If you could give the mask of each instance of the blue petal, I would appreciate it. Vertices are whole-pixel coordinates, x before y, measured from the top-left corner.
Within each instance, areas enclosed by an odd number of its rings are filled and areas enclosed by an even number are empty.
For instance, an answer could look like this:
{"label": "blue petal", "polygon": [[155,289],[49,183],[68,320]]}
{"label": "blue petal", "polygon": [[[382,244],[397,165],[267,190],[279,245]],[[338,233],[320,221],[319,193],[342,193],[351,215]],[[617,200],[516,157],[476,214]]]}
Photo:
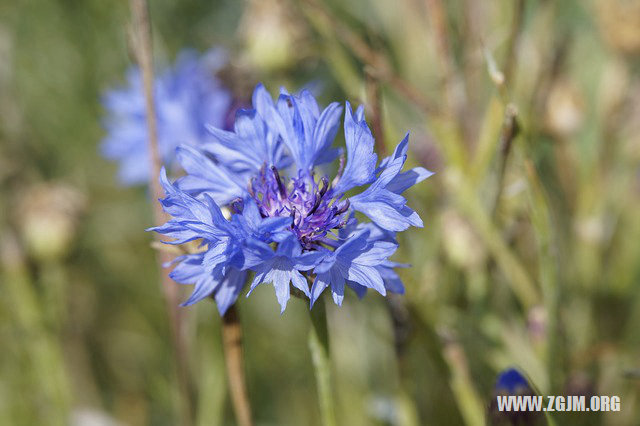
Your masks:
{"label": "blue petal", "polygon": [[216,289],[220,284],[222,277],[218,274],[208,274],[200,279],[200,280],[195,283],[195,287],[193,292],[187,301],[186,301],[179,306],[188,306],[193,304],[210,296]]}
{"label": "blue petal", "polygon": [[287,227],[291,225],[292,219],[291,217],[270,217],[268,218],[264,218],[259,224],[256,229],[256,233],[271,233],[282,229]]}
{"label": "blue petal", "polygon": [[[211,195],[216,202],[222,205],[227,204],[234,199],[245,196],[246,192],[246,182],[238,176],[207,158],[200,152],[190,147],[182,145],[176,149],[176,154],[181,165],[187,173],[186,177],[178,179],[176,182],[177,187],[184,190],[188,189],[196,194],[204,192]],[[199,180],[206,183],[200,187],[194,187],[193,182],[189,180],[193,177],[199,178]]]}
{"label": "blue petal", "polygon": [[259,268],[256,268],[255,273],[254,279],[253,279],[248,292],[247,297],[251,296],[250,295],[257,286],[263,283],[268,282],[268,273],[270,272],[270,268],[273,262],[268,262],[264,264]]}
{"label": "blue petal", "polygon": [[229,253],[230,244],[229,243],[229,237],[224,239],[216,242],[209,243],[208,249],[205,253],[203,259],[203,265],[206,270],[210,271],[214,269],[220,265],[229,261],[231,253]]}
{"label": "blue petal", "polygon": [[231,267],[214,296],[219,313],[222,317],[225,314],[229,307],[235,303],[246,281],[247,272],[241,271]]}
{"label": "blue petal", "polygon": [[[231,170],[241,173],[255,174],[263,165],[281,167],[285,166],[287,162],[283,154],[282,144],[277,137],[278,132],[269,129],[264,117],[260,112],[255,110],[237,110],[235,121],[235,133],[229,132],[209,126],[207,128],[217,142],[203,146],[205,150],[210,153],[221,163]],[[260,107],[269,109],[272,115],[276,115],[273,106],[268,105]]]}
{"label": "blue petal", "polygon": [[354,262],[362,265],[371,266],[376,266],[387,260],[397,249],[398,245],[394,243],[383,241],[377,241],[372,243],[368,249],[357,256],[353,261]]}
{"label": "blue petal", "polygon": [[202,266],[203,254],[189,254],[187,255],[180,256],[173,261],[177,264],[173,270],[169,273],[170,278],[181,284],[193,284],[202,276],[204,269]]}
{"label": "blue petal", "polygon": [[291,281],[293,286],[304,293],[308,297],[312,296],[311,295],[308,283],[305,277],[298,271],[294,269],[291,272]]}
{"label": "blue petal", "polygon": [[163,244],[177,245],[181,244],[202,238],[199,234],[189,229],[187,229],[177,221],[171,220],[161,226],[148,228],[147,231],[153,231],[173,239],[172,241],[162,241]]}
{"label": "blue petal", "polygon": [[386,241],[398,244],[397,243],[396,238],[396,233],[385,229],[380,227],[374,223],[370,222],[364,223],[357,223],[357,227],[352,225],[348,228],[345,227],[344,233],[339,236],[342,238],[346,238],[358,232],[366,231],[369,232],[368,242],[381,241]]}
{"label": "blue petal", "polygon": [[175,218],[161,226],[150,229],[182,240],[189,240],[198,238],[220,238],[231,233],[232,229],[231,225],[227,222],[219,208],[211,198],[205,195],[201,201],[182,191],[168,181],[165,170],[161,169],[160,181],[166,192],[166,198],[160,200],[164,210]]}
{"label": "blue petal", "polygon": [[357,211],[364,213],[379,226],[390,231],[403,231],[411,225],[420,226],[412,215],[413,211],[406,213],[405,206],[406,200],[401,196],[385,189],[379,189],[375,191],[359,194],[349,199],[352,208]]}
{"label": "blue petal", "polygon": [[277,255],[285,257],[291,259],[300,255],[302,251],[302,249],[299,242],[293,233],[289,233],[289,234],[285,240],[281,241],[278,245],[276,252]]}
{"label": "blue petal", "polygon": [[[295,162],[299,169],[305,170],[308,169],[308,154],[311,148],[309,144],[312,134],[311,123],[305,123],[305,119],[311,119],[307,113],[303,119],[297,100],[293,96],[281,94],[276,104],[276,108],[284,128],[280,129],[281,135]],[[276,120],[275,124],[280,124]]]}
{"label": "blue petal", "polygon": [[400,195],[389,190],[387,186],[392,184],[397,177],[407,156],[401,155],[406,149],[406,136],[396,149],[395,155],[388,158],[384,168],[374,183],[363,192],[349,199],[352,208],[365,214],[380,227],[390,231],[402,231],[411,226],[422,227],[422,222],[418,215],[406,205],[406,199]]}
{"label": "blue petal", "polygon": [[332,148],[328,147],[320,151],[315,160],[316,165],[324,164],[332,162],[337,158],[343,153],[343,148]]}
{"label": "blue petal", "polygon": [[383,279],[385,288],[389,291],[393,293],[400,294],[404,294],[405,290],[404,286],[401,280],[397,274],[391,268],[383,267],[377,267],[377,269]]}
{"label": "blue petal", "polygon": [[247,159],[251,159],[256,171],[266,162],[271,163],[272,159],[269,156],[269,147],[267,135],[267,129],[263,121],[258,115],[256,110],[239,110],[236,115],[235,124],[235,132],[244,144],[235,148],[246,155]]}
{"label": "blue petal", "polygon": [[253,93],[252,98],[252,105],[258,112],[262,117],[267,118],[270,114],[270,110],[274,108],[274,104],[271,96],[266,89],[262,83],[258,83]]}
{"label": "blue petal", "polygon": [[353,263],[349,266],[347,279],[354,282],[355,282],[365,287],[374,289],[383,295],[386,295],[386,291],[383,280],[378,271],[374,267],[361,265]]}
{"label": "blue petal", "polygon": [[[215,50],[200,56],[192,51],[181,52],[173,66],[159,72],[153,88],[156,104],[158,147],[162,161],[172,169],[174,164],[174,148],[182,142],[195,146],[206,142],[209,138],[204,127],[205,122],[222,125],[231,105],[231,95],[214,75],[226,61],[223,51]],[[126,185],[134,185],[148,182],[150,170],[147,144],[148,138],[146,116],[146,107],[143,92],[141,74],[139,68],[133,68],[127,72],[127,86],[106,92],[102,97],[102,101],[108,114],[104,121],[104,126],[108,133],[102,144],[102,152],[105,157],[119,162],[120,168],[118,173],[120,181]]]}
{"label": "blue petal", "polygon": [[423,223],[417,214],[407,206],[400,206],[394,205],[394,199],[390,195],[397,195],[385,190],[381,190],[368,200],[360,200],[350,203],[354,210],[359,211],[365,214],[379,226],[387,230],[398,232],[407,229],[409,226],[422,227]]}
{"label": "blue petal", "polygon": [[[253,199],[247,199],[244,203],[244,209],[241,214],[234,215],[233,219],[241,222],[246,230],[255,237],[264,241],[271,242],[274,233],[278,233],[285,230],[286,227],[290,226],[292,219],[291,217],[272,217],[262,218],[259,212],[257,205]],[[291,233],[286,231],[286,236]]]}
{"label": "blue petal", "polygon": [[347,102],[345,112],[345,121],[344,125],[347,150],[347,162],[343,173],[335,187],[335,193],[343,193],[352,188],[370,183],[375,177],[375,165],[377,160],[377,156],[374,152],[374,139],[364,119],[362,109],[363,108],[359,108],[356,114],[356,120],[354,120],[349,102]]}
{"label": "blue petal", "polygon": [[298,270],[303,271],[307,271],[313,268],[322,262],[326,257],[331,255],[330,251],[325,249],[319,248],[318,250],[314,251],[307,252],[300,255],[293,259],[294,263],[293,267]]}
{"label": "blue petal", "polygon": [[341,273],[338,270],[334,269],[331,272],[331,289],[333,300],[336,305],[341,306],[344,298],[345,280]]}
{"label": "blue petal", "polygon": [[274,263],[274,269],[268,272],[264,280],[266,282],[272,282],[275,289],[277,300],[281,307],[281,315],[286,308],[287,303],[290,297],[290,291],[291,273],[285,269],[283,269],[281,265]]}
{"label": "blue petal", "polygon": [[249,269],[256,270],[261,265],[271,261],[276,256],[269,244],[263,242],[255,239],[248,239],[243,246],[243,251],[244,263],[241,269]]}
{"label": "blue petal", "polygon": [[309,116],[313,119],[314,123],[318,119],[320,112],[319,107],[311,91],[307,89],[303,89],[297,97],[298,102],[303,110],[307,111]]}
{"label": "blue petal", "polygon": [[367,287],[365,287],[359,284],[352,281],[347,280],[347,284],[350,288],[354,290],[354,291],[357,295],[359,299],[361,299],[365,296],[367,291]]}
{"label": "blue petal", "polygon": [[325,289],[329,286],[330,282],[330,273],[318,273],[314,281],[311,289],[310,302],[310,308],[312,308],[315,303]]}
{"label": "blue petal", "polygon": [[391,161],[398,159],[402,159],[402,164],[406,159],[408,148],[408,139],[409,135],[408,132],[401,141],[396,147],[393,154],[383,159],[378,166],[376,173],[377,175],[381,171],[386,168]]}
{"label": "blue petal", "polygon": [[334,255],[336,257],[352,259],[365,249],[368,243],[369,235],[368,230],[362,230],[357,233],[352,235],[335,250]]}
{"label": "blue petal", "polygon": [[412,186],[426,179],[434,174],[434,173],[422,167],[416,167],[405,172],[399,174],[387,185],[387,189],[395,193],[400,194]]}
{"label": "blue petal", "polygon": [[337,133],[339,127],[342,108],[338,103],[332,103],[322,112],[316,123],[312,139],[315,144],[314,148],[314,152],[311,159],[312,165],[318,164],[333,160],[339,153],[338,149],[331,150],[330,147]]}

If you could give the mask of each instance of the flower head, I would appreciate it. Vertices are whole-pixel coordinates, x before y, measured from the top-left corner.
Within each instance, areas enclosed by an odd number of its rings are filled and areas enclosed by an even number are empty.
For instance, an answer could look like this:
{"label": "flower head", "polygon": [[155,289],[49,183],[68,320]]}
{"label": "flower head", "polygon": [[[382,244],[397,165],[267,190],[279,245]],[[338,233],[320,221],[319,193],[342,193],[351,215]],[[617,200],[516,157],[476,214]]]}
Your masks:
{"label": "flower head", "polygon": [[[174,66],[161,72],[155,82],[154,91],[157,118],[159,151],[165,164],[172,165],[175,148],[180,145],[196,146],[211,139],[205,127],[207,123],[223,127],[232,102],[231,95],[214,75],[226,63],[225,54],[220,50],[214,49],[201,56],[192,51],[185,51],[179,54]],[[127,72],[128,87],[108,90],[103,97],[103,103],[108,113],[104,123],[107,134],[102,143],[101,149],[104,157],[120,162],[119,179],[124,185],[133,185],[147,182],[149,177],[148,135],[144,94],[140,69],[135,67]]]}
{"label": "flower head", "polygon": [[[262,85],[258,85],[253,96],[253,109],[238,111],[233,132],[209,126],[213,140],[196,148],[182,146],[177,149],[178,159],[187,174],[171,184],[163,174],[161,180],[168,197],[161,200],[164,209],[174,217],[163,226],[152,229],[175,239],[175,244],[198,239],[202,241],[203,252],[182,257],[172,275],[176,281],[196,283],[194,294],[187,303],[191,303],[212,294],[218,300],[218,293],[224,291],[225,305],[217,304],[222,313],[235,300],[243,284],[237,278],[248,271],[255,273],[249,293],[260,283],[273,283],[283,312],[290,297],[291,285],[309,298],[312,305],[325,289],[329,288],[337,305],[342,303],[345,287],[350,287],[361,297],[369,287],[384,295],[389,291],[401,293],[405,290],[393,268],[408,266],[388,260],[398,247],[394,234],[411,226],[422,226],[422,222],[401,194],[408,188],[430,176],[431,172],[419,167],[401,173],[407,156],[408,138],[404,138],[393,154],[378,163],[374,148],[374,140],[365,120],[362,106],[354,113],[347,101],[344,117],[345,152],[331,147],[339,127],[343,108],[334,102],[321,111],[312,95],[307,90],[295,96],[283,91],[275,103]],[[325,173],[325,165],[339,156],[339,164],[335,176]],[[358,222],[354,212],[362,212],[372,222]],[[220,207],[228,207],[230,219],[223,217]],[[360,188],[358,195],[348,195]]]}
{"label": "flower head", "polygon": [[532,425],[546,424],[543,417],[540,412],[533,411],[505,410],[501,410],[498,403],[498,399],[507,396],[519,396],[523,397],[535,395],[535,392],[524,375],[515,368],[510,368],[499,373],[495,383],[488,412],[491,424]]}
{"label": "flower head", "polygon": [[531,388],[527,380],[517,369],[511,368],[503,371],[497,377],[494,389],[498,393],[503,393],[512,395],[530,392]]}

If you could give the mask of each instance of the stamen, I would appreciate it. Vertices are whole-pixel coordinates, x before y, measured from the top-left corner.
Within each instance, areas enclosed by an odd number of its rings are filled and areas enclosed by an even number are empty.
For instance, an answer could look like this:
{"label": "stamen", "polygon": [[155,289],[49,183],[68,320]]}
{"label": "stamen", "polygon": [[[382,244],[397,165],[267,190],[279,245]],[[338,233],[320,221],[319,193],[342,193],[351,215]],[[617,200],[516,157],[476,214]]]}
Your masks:
{"label": "stamen", "polygon": [[321,180],[322,185],[318,193],[315,197],[314,204],[307,214],[307,217],[311,215],[317,210],[321,203],[323,198],[327,191],[329,187],[328,179],[324,176]]}
{"label": "stamen", "polygon": [[322,185],[319,192],[320,194],[320,198],[322,198],[329,188],[329,184],[328,180],[326,176],[324,176],[323,178],[322,176],[321,183]]}
{"label": "stamen", "polygon": [[350,205],[350,203],[349,199],[346,199],[343,203],[336,211],[336,215],[339,215],[345,212],[349,209]]}
{"label": "stamen", "polygon": [[313,215],[319,206],[322,200],[322,196],[316,196],[315,199],[313,207],[308,211],[307,216],[309,216]]}
{"label": "stamen", "polygon": [[271,166],[271,169],[273,173],[276,180],[278,186],[279,192],[282,198],[285,199],[287,198],[286,188],[282,181],[277,169],[275,166]]}
{"label": "stamen", "polygon": [[[292,217],[292,222],[290,228],[304,249],[309,250],[319,249],[321,243],[330,247],[335,243],[322,241],[332,229],[338,229],[346,225],[346,220],[341,216],[350,208],[350,204],[341,193],[336,198],[332,189],[332,182],[326,175],[316,181],[313,170],[299,172],[298,177],[291,178],[288,187],[286,178],[280,174],[276,167],[264,165],[257,176],[249,180],[247,190],[257,204],[262,217]],[[235,199],[230,204],[230,208],[237,214],[241,214],[244,206],[241,200]],[[342,155],[338,179],[344,171],[344,157]],[[273,175],[269,176],[270,171]]]}

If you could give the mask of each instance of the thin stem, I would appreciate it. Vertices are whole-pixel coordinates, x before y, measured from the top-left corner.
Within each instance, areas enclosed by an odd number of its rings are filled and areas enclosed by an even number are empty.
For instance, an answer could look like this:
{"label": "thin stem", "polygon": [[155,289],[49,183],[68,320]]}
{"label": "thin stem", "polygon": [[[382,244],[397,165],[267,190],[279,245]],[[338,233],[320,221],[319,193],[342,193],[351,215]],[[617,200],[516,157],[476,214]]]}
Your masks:
{"label": "thin stem", "polygon": [[[4,227],[0,240],[0,281],[2,285],[3,301],[7,301],[7,307],[11,309],[9,313],[9,330],[18,333],[21,337],[8,354],[9,364],[15,358],[11,356],[24,356],[28,366],[24,371],[16,372],[21,379],[38,383],[36,396],[39,403],[40,409],[33,412],[29,418],[35,423],[45,423],[51,425],[68,425],[71,400],[69,377],[65,364],[60,339],[48,330],[43,314],[44,308],[39,298],[39,294],[29,272],[27,261],[15,235]],[[8,369],[6,378],[3,374],[3,379],[11,380],[12,374]],[[12,382],[6,381],[7,386]]]}
{"label": "thin stem", "polygon": [[244,370],[244,357],[242,341],[242,331],[238,313],[234,304],[227,311],[223,317],[222,334],[229,388],[236,420],[239,426],[252,426],[253,424],[251,413],[250,401],[248,395]]}
{"label": "thin stem", "polygon": [[453,97],[454,97],[452,85],[452,81],[455,65],[451,54],[450,47],[446,10],[442,0],[425,0],[426,6],[429,16],[430,23],[433,28],[434,37],[439,59],[441,63],[444,78],[445,90],[449,107],[454,108],[455,103]]}
{"label": "thin stem", "polygon": [[424,95],[423,91],[413,85],[402,78],[394,71],[390,61],[385,55],[378,50],[373,48],[368,44],[354,31],[353,31],[336,16],[335,16],[322,4],[315,0],[306,0],[305,3],[309,8],[308,14],[313,14],[313,17],[320,20],[325,23],[327,28],[331,28],[338,40],[348,46],[354,55],[368,67],[376,72],[378,79],[387,83],[425,113],[431,115],[441,115],[442,112],[439,107]]}
{"label": "thin stem", "polygon": [[[413,401],[406,390],[406,362],[405,351],[408,341],[408,335],[410,327],[410,317],[409,312],[404,302],[403,298],[396,294],[388,294],[386,300],[389,313],[392,320],[397,363],[401,389],[398,396],[404,402],[401,404],[403,413],[411,418],[417,419],[417,410]],[[372,123],[373,133],[375,138],[376,150],[380,156],[386,155],[386,146],[384,136],[384,130],[382,119],[382,106],[380,85],[375,76],[371,72],[367,72],[366,88],[367,94],[367,101],[370,106],[372,113]]]}
{"label": "thin stem", "polygon": [[[149,137],[148,143],[150,164],[149,187],[154,201],[163,197],[163,192],[158,179],[162,164],[158,147],[157,127],[153,85],[154,80],[150,22],[146,0],[130,0],[130,6],[133,19],[132,31],[134,52],[142,74],[145,101],[147,125]],[[161,285],[166,301],[172,338],[172,344],[176,361],[176,369],[180,390],[182,425],[192,425],[192,401],[189,377],[187,346],[183,328],[184,322],[179,312],[178,289],[177,284],[170,279],[164,270],[162,265],[170,261],[171,257],[169,253],[160,251],[157,255],[159,273],[161,278]],[[159,202],[153,202],[154,223],[158,226],[162,225],[167,218]]]}
{"label": "thin stem", "polygon": [[512,92],[515,86],[514,77],[514,72],[516,68],[518,59],[517,48],[519,42],[523,27],[524,20],[525,0],[517,0],[514,5],[511,29],[510,32],[504,69],[505,81]]}
{"label": "thin stem", "polygon": [[367,100],[371,113],[371,119],[373,134],[375,138],[376,152],[381,156],[386,155],[386,148],[384,138],[384,133],[383,126],[381,89],[378,78],[370,68],[365,69],[366,75],[366,88]]}
{"label": "thin stem", "polygon": [[517,112],[517,108],[512,104],[508,104],[506,107],[503,124],[499,138],[500,148],[498,176],[496,192],[492,209],[492,215],[494,218],[497,211],[502,193],[502,190],[504,182],[504,177],[508,160],[511,150],[513,140],[517,135],[518,131]]}
{"label": "thin stem", "polygon": [[448,115],[456,119],[464,133],[467,120],[463,120],[463,107],[466,102],[466,91],[464,87],[464,81],[460,78],[451,49],[451,46],[446,6],[442,0],[425,0],[426,7],[433,33],[437,54],[442,72],[445,98],[444,99],[447,105]]}
{"label": "thin stem", "polygon": [[316,378],[322,422],[324,426],[336,426],[334,403],[333,402],[333,394],[331,386],[330,357],[328,331],[325,306],[323,298],[319,298],[310,313],[312,326],[310,331],[309,340],[309,347],[311,352],[314,371]]}

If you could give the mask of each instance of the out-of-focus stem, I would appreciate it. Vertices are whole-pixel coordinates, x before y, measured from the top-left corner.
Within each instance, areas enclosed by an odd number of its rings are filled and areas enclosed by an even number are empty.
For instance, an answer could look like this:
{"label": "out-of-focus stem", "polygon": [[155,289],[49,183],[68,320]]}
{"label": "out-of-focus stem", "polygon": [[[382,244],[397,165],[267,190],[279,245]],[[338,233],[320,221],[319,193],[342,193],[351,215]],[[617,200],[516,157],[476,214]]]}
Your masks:
{"label": "out-of-focus stem", "polygon": [[517,53],[517,48],[522,30],[524,19],[525,0],[518,0],[514,2],[514,10],[512,20],[512,24],[508,41],[508,45],[506,55],[506,61],[504,67],[504,75],[506,83],[512,91],[514,87],[514,73],[517,63],[518,56]]}
{"label": "out-of-focus stem", "polygon": [[71,402],[71,392],[61,346],[56,335],[48,332],[42,317],[43,309],[38,299],[38,293],[28,271],[26,261],[14,234],[3,228],[0,240],[0,280],[3,298],[10,309],[9,326],[14,326],[20,337],[20,343],[16,342],[17,348],[24,348],[24,354],[29,367],[20,372],[21,379],[37,383],[36,393],[29,395],[32,401],[37,401],[38,410],[34,413],[42,423],[50,425],[68,425]]}
{"label": "out-of-focus stem", "polygon": [[250,402],[248,395],[244,370],[244,357],[242,339],[242,331],[238,313],[234,304],[227,311],[223,317],[222,334],[229,388],[237,424],[240,426],[253,426]]}
{"label": "out-of-focus stem", "polygon": [[485,424],[484,417],[485,410],[482,401],[475,388],[470,376],[467,357],[461,344],[457,342],[455,338],[445,338],[443,344],[443,355],[444,359],[448,365],[451,373],[450,382],[450,386],[455,398],[461,414],[467,426],[481,426]]}
{"label": "out-of-focus stem", "polygon": [[375,139],[376,150],[379,156],[384,156],[386,153],[386,148],[384,138],[381,91],[379,81],[371,69],[366,69],[366,87],[367,103],[369,106],[371,113],[371,118],[372,128]]}
{"label": "out-of-focus stem", "polygon": [[459,129],[460,135],[469,141],[471,137],[468,127],[468,120],[464,120],[464,112],[463,108],[466,103],[466,90],[464,87],[464,82],[459,75],[451,50],[449,36],[446,7],[442,0],[425,0],[425,4],[429,15],[429,19],[432,27],[437,51],[442,70],[445,99],[447,106],[447,114],[455,119]]}
{"label": "out-of-focus stem", "polygon": [[344,43],[356,57],[370,68],[371,72],[375,71],[376,76],[382,81],[389,84],[396,91],[401,94],[426,114],[439,116],[443,113],[440,108],[424,95],[422,91],[414,86],[409,82],[400,77],[393,69],[388,59],[384,54],[373,48],[368,44],[357,34],[330,12],[326,7],[315,0],[306,0],[305,4],[310,7],[308,13],[313,15],[314,19],[325,23],[326,28],[331,28],[331,37]]}
{"label": "out-of-focus stem", "polygon": [[[371,114],[372,131],[375,139],[376,150],[380,158],[386,154],[386,148],[382,118],[381,92],[379,82],[371,69],[366,69],[366,87],[367,103],[370,108]],[[398,295],[393,294],[389,294],[386,299],[389,312],[393,322],[396,353],[400,370],[403,370],[403,359],[404,349],[406,345],[406,331],[409,326],[409,314],[403,301]],[[400,371],[401,377],[403,372]]]}
{"label": "out-of-focus stem", "polygon": [[[153,86],[154,77],[153,72],[153,60],[151,38],[151,30],[147,4],[146,0],[130,0],[130,4],[133,21],[132,34],[135,54],[142,73],[146,110],[147,125],[149,138],[148,143],[150,167],[150,175],[149,186],[153,202],[154,223],[159,227],[167,220],[160,203],[154,202],[164,195],[158,179],[162,165],[158,147],[157,128]],[[187,346],[183,328],[183,320],[179,311],[178,292],[177,284],[172,281],[163,269],[163,264],[171,260],[171,256],[166,252],[158,251],[158,266],[161,279],[161,286],[166,300],[176,365],[177,374],[180,390],[182,424],[189,426],[192,422],[192,403],[188,364]]]}
{"label": "out-of-focus stem", "polygon": [[[407,390],[406,363],[405,354],[410,326],[410,314],[402,297],[396,294],[388,294],[386,298],[387,306],[393,325],[394,343],[399,377],[401,388],[398,394],[398,402],[402,420],[399,424],[406,426],[418,424],[417,411],[415,404]],[[375,139],[376,150],[381,157],[386,155],[386,146],[385,142],[382,112],[381,89],[377,79],[370,69],[366,69],[366,86],[367,102],[370,108],[372,128]]]}
{"label": "out-of-focus stem", "polygon": [[508,160],[511,150],[513,140],[518,133],[517,108],[512,104],[508,104],[505,110],[505,114],[503,123],[499,138],[499,146],[500,151],[498,159],[499,163],[498,168],[498,176],[496,184],[496,193],[493,204],[492,213],[494,217],[497,211],[502,193],[502,189],[504,182],[504,177]]}
{"label": "out-of-focus stem", "polygon": [[445,7],[441,0],[425,0],[426,6],[429,13],[429,17],[433,28],[438,55],[441,63],[444,79],[447,98],[450,108],[454,107],[453,91],[452,84],[454,66],[450,51]]}
{"label": "out-of-focus stem", "polygon": [[542,72],[539,73],[533,88],[528,120],[532,127],[532,132],[539,132],[542,125],[541,120],[535,119],[544,113],[552,87],[561,75],[566,63],[572,40],[571,33],[564,33],[554,38],[553,47],[545,61]]}
{"label": "out-of-focus stem", "polygon": [[317,385],[320,409],[323,426],[336,426],[335,411],[333,401],[333,394],[331,386],[330,357],[328,331],[325,306],[323,298],[319,298],[310,313],[312,325],[309,336],[309,344]]}

